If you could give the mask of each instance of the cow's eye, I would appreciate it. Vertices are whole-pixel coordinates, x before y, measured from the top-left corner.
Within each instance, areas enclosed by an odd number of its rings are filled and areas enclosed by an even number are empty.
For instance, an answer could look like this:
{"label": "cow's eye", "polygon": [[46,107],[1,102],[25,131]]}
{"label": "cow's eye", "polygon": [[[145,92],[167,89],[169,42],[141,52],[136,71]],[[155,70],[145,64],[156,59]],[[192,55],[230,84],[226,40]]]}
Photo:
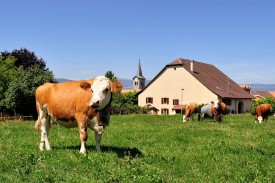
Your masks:
{"label": "cow's eye", "polygon": [[103,91],[106,93],[110,90],[107,88]]}

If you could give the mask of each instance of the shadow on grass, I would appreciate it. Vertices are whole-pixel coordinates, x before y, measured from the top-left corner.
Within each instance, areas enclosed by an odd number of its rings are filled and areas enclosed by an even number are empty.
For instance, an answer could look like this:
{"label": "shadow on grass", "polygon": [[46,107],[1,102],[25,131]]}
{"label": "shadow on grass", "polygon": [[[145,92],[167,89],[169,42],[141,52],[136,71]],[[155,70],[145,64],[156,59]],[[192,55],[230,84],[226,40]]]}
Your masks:
{"label": "shadow on grass", "polygon": [[[123,158],[127,157],[134,158],[141,157],[143,156],[141,151],[138,149],[134,147],[135,148],[123,147],[105,146],[101,146],[101,152],[104,153],[116,153],[119,158]],[[80,150],[80,146],[78,145],[75,146],[56,147],[56,146],[51,148],[54,149],[60,149],[64,150],[68,149],[73,150]],[[91,146],[87,146],[87,151],[89,154],[89,151],[96,151],[96,148],[97,147],[89,145]]]}

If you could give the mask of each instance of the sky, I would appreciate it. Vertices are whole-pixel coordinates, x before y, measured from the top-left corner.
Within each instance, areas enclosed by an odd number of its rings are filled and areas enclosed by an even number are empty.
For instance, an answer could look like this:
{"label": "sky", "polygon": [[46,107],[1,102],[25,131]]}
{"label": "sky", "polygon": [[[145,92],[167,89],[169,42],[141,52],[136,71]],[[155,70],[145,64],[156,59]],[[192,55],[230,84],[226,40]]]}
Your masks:
{"label": "sky", "polygon": [[23,0],[0,0],[1,4],[0,16],[1,20],[0,37],[0,51],[11,51],[16,49],[25,48],[34,52],[40,58],[44,59],[49,70],[53,71],[55,77],[76,80],[93,78],[99,75],[104,75],[108,71],[112,71],[117,78],[132,79],[136,74],[140,59],[143,76],[150,81],[168,64],[178,58],[184,58],[214,65],[232,79],[239,84],[275,84],[275,0],[135,0]]}

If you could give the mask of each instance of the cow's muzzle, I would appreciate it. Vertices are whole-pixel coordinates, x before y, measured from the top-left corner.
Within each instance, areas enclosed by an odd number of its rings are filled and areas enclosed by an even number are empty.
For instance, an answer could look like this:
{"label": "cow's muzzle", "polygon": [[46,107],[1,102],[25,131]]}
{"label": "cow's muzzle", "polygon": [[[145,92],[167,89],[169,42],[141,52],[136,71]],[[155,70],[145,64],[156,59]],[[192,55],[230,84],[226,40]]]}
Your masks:
{"label": "cow's muzzle", "polygon": [[101,107],[100,106],[99,100],[95,102],[90,102],[89,106],[95,108]]}

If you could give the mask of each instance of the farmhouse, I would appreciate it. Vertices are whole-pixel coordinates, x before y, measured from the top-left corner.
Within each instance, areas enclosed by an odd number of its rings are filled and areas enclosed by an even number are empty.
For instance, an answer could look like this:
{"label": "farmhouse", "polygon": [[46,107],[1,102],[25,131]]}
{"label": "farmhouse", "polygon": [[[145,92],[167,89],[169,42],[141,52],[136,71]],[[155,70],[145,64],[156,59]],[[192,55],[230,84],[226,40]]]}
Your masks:
{"label": "farmhouse", "polygon": [[227,105],[229,112],[234,113],[244,113],[251,105],[251,101],[253,97],[251,94],[243,89],[231,79],[218,69],[215,66],[197,61],[179,58],[165,66],[145,88],[138,93],[138,106],[148,106],[152,113],[157,114],[167,114],[169,115],[179,113],[182,111],[183,106],[191,102],[199,104],[206,104],[212,101],[220,99]]}

